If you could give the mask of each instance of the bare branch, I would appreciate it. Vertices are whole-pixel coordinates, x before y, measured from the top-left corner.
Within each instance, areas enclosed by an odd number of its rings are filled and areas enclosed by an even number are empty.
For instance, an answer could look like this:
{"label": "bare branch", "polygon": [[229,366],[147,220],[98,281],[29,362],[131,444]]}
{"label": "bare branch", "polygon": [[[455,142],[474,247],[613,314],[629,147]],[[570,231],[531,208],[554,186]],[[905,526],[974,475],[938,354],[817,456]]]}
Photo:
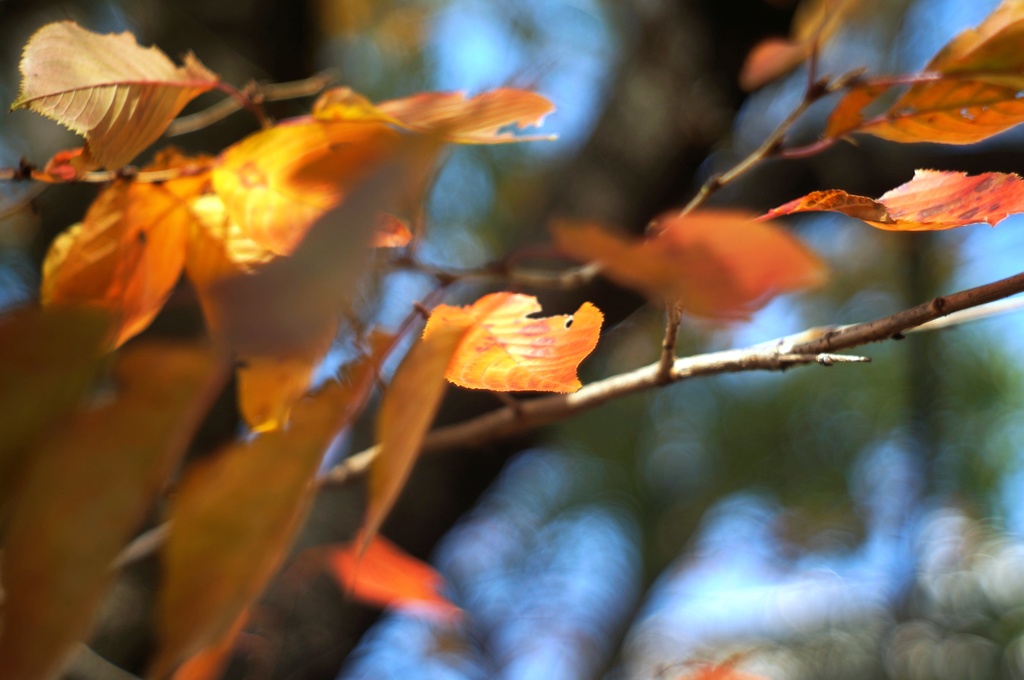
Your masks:
{"label": "bare branch", "polygon": [[[661,361],[587,385],[574,394],[552,396],[518,402],[515,408],[504,407],[465,422],[436,429],[427,435],[423,444],[423,453],[459,448],[480,446],[504,437],[558,421],[618,398],[667,384],[698,377],[757,370],[780,371],[795,366],[817,363],[828,367],[836,363],[867,362],[868,357],[839,355],[836,351],[890,339],[900,339],[904,332],[946,315],[1024,292],[1024,273],[995,282],[935,299],[912,308],[871,321],[835,329],[812,329],[787,338],[750,347],[675,359],[668,381],[661,378]],[[374,446],[346,459],[320,481],[325,484],[341,484],[366,471],[378,451]]]}

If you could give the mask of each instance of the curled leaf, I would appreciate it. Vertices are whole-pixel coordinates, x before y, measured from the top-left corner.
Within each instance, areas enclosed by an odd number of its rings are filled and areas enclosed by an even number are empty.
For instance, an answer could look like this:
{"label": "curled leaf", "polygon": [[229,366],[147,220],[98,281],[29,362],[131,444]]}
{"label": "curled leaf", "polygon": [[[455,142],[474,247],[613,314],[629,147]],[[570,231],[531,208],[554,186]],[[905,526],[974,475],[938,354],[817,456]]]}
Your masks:
{"label": "curled leaf", "polygon": [[449,381],[462,387],[500,391],[538,391],[568,393],[578,390],[581,384],[576,374],[578,364],[596,348],[603,319],[602,313],[591,303],[584,303],[575,314],[538,318],[530,316],[542,310],[534,296],[509,293],[495,293],[481,298],[470,307],[453,307],[441,305],[434,309],[424,331],[424,340],[446,325],[472,324],[448,365],[446,376]]}
{"label": "curled leaf", "polygon": [[850,194],[840,190],[816,191],[771,210],[764,217],[773,217],[801,212],[822,211],[840,212],[862,220],[877,228],[895,231],[918,231],[950,229],[976,223],[985,222],[993,226],[1011,214],[1024,212],[1024,180],[1015,174],[991,173],[969,176],[965,173],[917,170],[912,180],[886,193],[877,200]]}
{"label": "curled leaf", "polygon": [[517,129],[542,125],[544,118],[555,110],[554,105],[542,95],[529,91],[510,88],[499,88],[471,97],[462,92],[444,93],[423,93],[404,98],[384,101],[375,105],[348,88],[335,88],[323,93],[314,106],[313,115],[320,120],[375,120],[389,123],[415,131],[440,134],[445,141],[468,144],[488,144],[555,139],[553,136],[521,136],[505,129],[512,127]]}
{"label": "curled leaf", "polygon": [[1024,121],[1024,100],[1020,97],[1024,86],[1024,52],[1019,48],[1024,31],[1024,2],[1020,0],[1005,1],[977,27],[963,32],[946,45],[924,68],[924,74],[932,76],[912,85],[887,109],[875,116],[865,115],[863,110],[900,85],[880,85],[868,84],[852,89],[837,105],[830,117],[825,130],[825,137],[840,137],[853,132],[862,132],[897,142],[935,142],[951,144],[968,144],[986,139]]}
{"label": "curled leaf", "polygon": [[100,35],[87,30],[70,21],[47,24],[35,33],[26,45],[20,66],[23,78],[20,94],[11,109],[27,108],[53,119],[85,137],[87,144],[82,165],[87,168],[90,160],[113,171],[121,168],[156,140],[186,104],[200,94],[216,86],[219,79],[192,55],[186,55],[183,66],[178,67],[158,48],[141,48],[130,33]]}
{"label": "curled leaf", "polygon": [[173,151],[166,151],[146,170],[161,170],[190,167],[199,169],[195,174],[157,183],[146,183],[120,179],[100,193],[80,223],[71,227],[55,239],[44,261],[41,299],[44,306],[91,307],[106,310],[119,319],[110,342],[117,347],[147,327],[167,300],[182,271],[192,218],[188,202],[205,190],[209,180],[201,170],[204,160],[187,158]]}
{"label": "curled leaf", "polygon": [[684,311],[697,316],[726,320],[746,318],[776,295],[819,285],[827,278],[825,265],[796,238],[774,225],[755,222],[752,215],[738,211],[709,209],[694,212],[683,217],[669,216],[656,223],[653,235],[643,240],[613,232],[593,224],[557,223],[551,226],[556,243],[561,250],[577,260],[598,263],[603,274],[621,285],[637,290],[659,303],[679,304]]}

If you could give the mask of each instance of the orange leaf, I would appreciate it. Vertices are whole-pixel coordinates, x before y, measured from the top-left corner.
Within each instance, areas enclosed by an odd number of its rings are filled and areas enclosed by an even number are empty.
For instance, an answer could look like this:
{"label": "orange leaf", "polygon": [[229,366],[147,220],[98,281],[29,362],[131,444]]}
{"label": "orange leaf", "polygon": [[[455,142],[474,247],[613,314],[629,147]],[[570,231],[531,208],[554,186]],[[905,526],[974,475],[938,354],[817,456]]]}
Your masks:
{"label": "orange leaf", "polygon": [[397,132],[386,124],[374,121],[348,121],[326,122],[305,119],[284,123],[252,135],[225,150],[212,174],[214,189],[223,201],[230,219],[241,227],[243,233],[257,244],[276,254],[289,254],[295,250],[312,224],[328,210],[339,204],[349,190],[395,152],[399,137]]}
{"label": "orange leaf", "polygon": [[1005,1],[976,28],[965,31],[955,38],[934,57],[924,69],[925,73],[937,74],[939,78],[911,85],[888,110],[876,117],[865,119],[863,109],[893,87],[869,86],[854,89],[839,102],[826,127],[826,137],[839,137],[854,131],[867,133],[896,142],[937,142],[951,144],[969,144],[988,138],[1024,121],[1024,101],[1019,97],[1024,81],[1020,75],[1024,68],[1024,52],[1019,48],[1024,35],[1024,2],[1018,0]]}
{"label": "orange leaf", "polygon": [[517,391],[574,392],[582,386],[575,372],[579,364],[596,347],[603,318],[602,313],[590,303],[584,303],[574,315],[564,315],[542,318],[529,318],[542,308],[534,296],[509,293],[496,293],[482,297],[471,307],[457,308],[441,305],[434,309],[424,331],[424,340],[441,327],[451,323],[462,324],[467,317],[472,320],[472,325],[449,363],[446,373],[447,380],[462,387],[500,391]]}
{"label": "orange leaf", "polygon": [[220,680],[230,663],[236,642],[249,617],[249,611],[247,607],[237,618],[235,622],[219,641],[204,648],[184,662],[175,672],[171,680]]}
{"label": "orange leaf", "polygon": [[0,413],[4,414],[0,424],[0,517],[4,516],[6,503],[23,466],[31,444],[69,412],[81,399],[97,373],[104,339],[109,332],[110,320],[106,315],[92,311],[62,310],[44,310],[30,307],[0,316],[0,354],[3,358],[3,369],[0,373]]}
{"label": "orange leaf", "polygon": [[425,435],[435,416],[446,386],[444,377],[452,357],[474,320],[468,314],[442,325],[428,337],[423,337],[414,345],[397,370],[384,396],[377,420],[378,455],[374,458],[369,474],[369,497],[361,544],[362,548],[375,537],[384,519],[394,504],[410,473]]}
{"label": "orange leaf", "polygon": [[858,218],[880,229],[899,231],[943,230],[983,222],[993,226],[1011,214],[1024,212],[1024,180],[1014,174],[992,173],[970,176],[965,173],[917,170],[912,180],[886,193],[876,200],[836,190],[814,192],[769,211],[764,217],[772,217],[800,212],[821,211],[839,212]]}
{"label": "orange leaf", "polygon": [[130,33],[102,35],[91,32],[70,21],[47,24],[35,33],[26,45],[20,66],[23,77],[21,91],[11,109],[28,108],[55,120],[87,138],[87,144],[81,168],[89,170],[91,160],[111,170],[119,169],[159,138],[173,119],[190,100],[218,85],[218,77],[207,69],[191,54],[186,55],[183,67],[176,67],[166,55],[155,47],[141,48]]}
{"label": "orange leaf", "polygon": [[160,644],[150,674],[158,678],[168,675],[181,661],[224,639],[242,612],[252,604],[279,567],[307,513],[313,497],[313,481],[322,458],[335,436],[359,414],[373,385],[380,354],[361,361],[346,384],[332,383],[294,407],[291,428],[264,433],[251,441],[237,443],[189,468],[173,501],[171,511],[171,532],[163,551],[163,585],[158,594],[157,613]]}
{"label": "orange leaf", "polygon": [[[45,306],[94,307],[110,311],[119,320],[110,340],[113,346],[119,346],[149,325],[173,290],[182,270],[192,216],[187,202],[204,190],[209,180],[202,173],[158,183],[147,183],[119,180],[101,192],[88,211],[82,223],[72,226],[53,242],[44,262],[41,298]],[[170,150],[162,153],[148,171],[203,165],[205,159],[190,159]]]}
{"label": "orange leaf", "polygon": [[45,164],[42,175],[33,174],[33,179],[49,182],[71,182],[79,176],[79,169],[74,166],[85,150],[83,146],[58,152]]}
{"label": "orange leaf", "polygon": [[685,312],[698,316],[725,320],[746,318],[776,295],[822,284],[826,277],[826,269],[819,259],[796,238],[774,225],[755,222],[752,216],[738,211],[709,209],[694,212],[683,217],[669,216],[658,221],[654,236],[641,240],[617,234],[592,224],[576,225],[558,222],[551,227],[558,248],[577,260],[598,262],[603,274],[621,285],[638,290],[659,303],[679,304]]}
{"label": "orange leaf", "polygon": [[47,678],[59,671],[75,641],[85,635],[112,575],[110,564],[142,519],[187,448],[195,429],[223,379],[222,362],[211,352],[192,347],[150,344],[133,346],[121,355],[114,375],[122,390],[115,401],[80,413],[62,428],[55,428],[35,449],[19,486],[5,532],[0,578],[6,596],[4,625],[0,637],[0,665],[6,678]]}
{"label": "orange leaf", "polygon": [[533,92],[509,88],[499,88],[468,99],[465,93],[423,93],[404,98],[385,101],[376,105],[348,88],[334,88],[322,94],[315,104],[313,110],[314,117],[321,120],[345,120],[382,121],[415,131],[440,134],[445,141],[468,144],[491,144],[555,139],[554,136],[519,136],[511,132],[500,132],[510,126],[521,128],[542,125],[544,118],[556,109],[549,99]]}
{"label": "orange leaf", "polygon": [[445,620],[457,618],[462,611],[438,593],[443,586],[443,579],[432,567],[410,556],[389,541],[377,535],[360,553],[358,541],[343,547],[327,548],[321,553],[331,573],[345,591],[366,604],[379,607],[394,607],[427,614]]}

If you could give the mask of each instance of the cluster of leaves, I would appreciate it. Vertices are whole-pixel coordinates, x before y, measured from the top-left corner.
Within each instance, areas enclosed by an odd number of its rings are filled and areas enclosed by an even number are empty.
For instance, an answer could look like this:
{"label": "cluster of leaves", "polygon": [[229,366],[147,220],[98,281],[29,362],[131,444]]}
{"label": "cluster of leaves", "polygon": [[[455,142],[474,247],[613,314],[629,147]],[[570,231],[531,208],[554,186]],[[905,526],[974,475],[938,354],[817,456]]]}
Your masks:
{"label": "cluster of leaves", "polygon": [[[24,49],[22,92],[13,107],[32,109],[84,135],[85,147],[59,154],[31,177],[44,182],[105,181],[84,219],[57,237],[44,261],[41,306],[0,317],[0,351],[9,370],[0,377],[0,401],[9,417],[0,438],[0,515],[5,523],[0,577],[6,597],[0,644],[1,677],[46,678],[59,669],[75,641],[82,638],[112,576],[110,566],[179,469],[193,434],[232,366],[237,366],[239,407],[253,435],[186,467],[170,498],[156,621],[160,637],[148,677],[217,678],[253,603],[279,568],[311,504],[323,455],[337,435],[359,418],[379,382],[381,365],[426,314],[426,326],[389,381],[376,416],[378,447],[370,472],[368,506],[362,534],[352,545],[326,548],[315,555],[354,593],[376,603],[414,605],[448,617],[456,610],[436,594],[437,575],[375,537],[416,459],[449,382],[469,389],[567,393],[581,388],[576,368],[597,346],[603,318],[596,306],[586,302],[572,315],[540,317],[536,298],[512,291],[494,292],[465,307],[438,304],[430,311],[409,301],[408,319],[398,328],[358,332],[363,355],[348,366],[344,377],[310,393],[311,377],[351,310],[360,282],[399,254],[409,261],[427,230],[419,210],[445,144],[493,144],[546,138],[516,134],[518,128],[538,125],[555,107],[537,93],[503,88],[472,97],[456,93],[427,93],[375,104],[344,87],[323,92],[308,115],[273,124],[256,103],[189,55],[179,67],[156,48],[141,48],[130,35],[96,35],[66,21],[41,28]],[[564,221],[552,225],[553,240],[565,257],[597,265],[602,274],[668,308],[671,330],[681,312],[722,322],[746,318],[776,295],[824,284],[827,269],[812,251],[767,218],[810,210],[837,210],[888,230],[930,230],[998,220],[1024,209],[1021,179],[1012,175],[920,171],[913,180],[875,200],[838,191],[815,192],[764,214],[698,208],[700,201],[656,221],[642,240],[599,225]],[[896,141],[975,142],[1022,121],[1024,0],[1008,0],[980,26],[959,36],[918,75],[869,79],[856,74],[811,82],[806,101],[845,88],[823,135],[829,144],[857,131]],[[158,138],[191,99],[214,88],[238,99],[265,127],[210,158],[164,149],[142,170],[127,165]],[[197,293],[211,341],[200,345],[129,341],[151,324],[184,273]],[[840,3],[831,14],[820,2],[785,49],[761,50],[752,87],[807,58],[812,59],[851,3]],[[733,174],[780,149],[769,143]]]}

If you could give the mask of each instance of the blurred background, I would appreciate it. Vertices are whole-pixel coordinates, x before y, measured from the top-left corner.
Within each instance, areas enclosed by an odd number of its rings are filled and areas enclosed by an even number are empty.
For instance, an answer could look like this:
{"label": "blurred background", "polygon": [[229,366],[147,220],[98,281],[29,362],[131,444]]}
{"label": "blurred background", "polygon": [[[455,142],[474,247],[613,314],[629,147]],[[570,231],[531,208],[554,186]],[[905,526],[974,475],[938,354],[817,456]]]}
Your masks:
{"label": "blurred background", "polygon": [[[376,678],[730,678],[731,669],[776,680],[889,678],[894,680],[1024,678],[1024,380],[1020,316],[1010,315],[865,348],[873,364],[698,379],[623,400],[515,441],[427,457],[420,464],[383,533],[439,569],[465,619],[447,625],[396,612],[379,614],[349,602],[328,579],[273,585],[231,669],[232,677],[301,680]],[[545,241],[551,216],[599,218],[638,233],[660,212],[686,202],[703,180],[754,150],[801,98],[807,75],[800,70],[748,96],[736,81],[747,51],[764,37],[788,35],[793,0],[238,0],[223,3],[192,0],[0,0],[0,100],[14,101],[21,45],[45,22],[70,18],[100,33],[126,30],[175,57],[189,50],[230,82],[293,80],[334,68],[340,81],[375,100],[430,90],[482,90],[505,85],[537,89],[558,104],[543,131],[559,134],[557,143],[453,149],[431,196],[424,261],[451,267],[475,267]],[[814,326],[862,321],[1020,271],[1024,218],[937,234],[883,233],[842,215],[811,215],[789,222],[833,267],[833,280],[822,290],[774,302],[747,323],[722,328],[684,319],[679,351],[687,354],[757,343]],[[1012,131],[973,147],[897,145],[861,137],[808,159],[769,162],[715,196],[713,203],[764,210],[816,189],[835,188],[874,197],[910,179],[915,168],[1020,172],[1022,135]],[[863,0],[821,57],[821,72],[837,74],[861,65],[878,74],[918,70],[950,37],[984,19],[996,0]],[[0,309],[35,299],[41,258],[52,236],[80,218],[96,187],[0,186]],[[607,283],[569,293],[538,292],[548,313],[569,312],[587,298],[604,310],[609,321],[597,353],[583,365],[587,381],[653,362],[663,331],[662,313]],[[148,608],[159,565],[146,562],[124,574],[101,617],[92,648],[122,669],[141,673],[151,639]],[[0,124],[0,166],[15,166],[22,155],[41,165],[55,151],[79,144],[71,134],[32,113],[16,112]],[[362,519],[360,482],[325,491],[298,547],[347,539]],[[368,291],[367,320],[393,325],[430,286],[430,278],[394,272]],[[216,151],[257,128],[252,119],[239,115],[173,142],[189,151]],[[184,284],[149,334],[181,336],[202,332],[194,297]],[[441,418],[455,422],[501,405],[491,396],[451,390]],[[196,445],[200,452],[237,432],[230,397],[216,408]],[[834,100],[825,100],[793,129],[792,143],[814,141]],[[119,677],[100,661],[71,671],[76,678]],[[369,428],[350,433],[337,456],[370,444]],[[273,104],[276,117],[301,114],[309,100]],[[449,299],[460,303],[488,290],[462,286]],[[347,354],[343,339],[325,375]]]}

